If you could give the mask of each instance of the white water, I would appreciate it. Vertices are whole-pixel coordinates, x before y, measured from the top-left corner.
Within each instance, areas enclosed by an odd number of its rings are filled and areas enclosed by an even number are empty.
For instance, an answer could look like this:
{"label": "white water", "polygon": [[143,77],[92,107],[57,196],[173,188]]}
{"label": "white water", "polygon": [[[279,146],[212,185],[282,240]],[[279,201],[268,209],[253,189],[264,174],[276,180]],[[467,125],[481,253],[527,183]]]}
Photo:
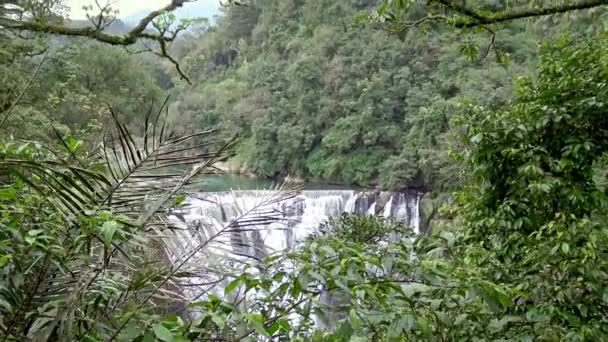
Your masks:
{"label": "white water", "polygon": [[[373,192],[360,192],[352,190],[307,190],[295,197],[272,204],[273,217],[281,219],[280,223],[271,224],[265,229],[244,233],[234,229],[232,245],[234,249],[234,239],[247,239],[257,245],[267,253],[291,249],[296,243],[316,232],[320,224],[329,218],[346,212],[351,213],[355,212],[382,216],[405,222],[418,234],[420,230],[420,201],[422,194],[412,191],[405,193]],[[228,224],[240,214],[254,207],[270,195],[270,191],[261,191],[250,190],[246,191],[199,193],[188,198],[179,218],[180,223],[189,227],[214,227],[218,229]],[[186,235],[180,238],[180,244],[189,246],[175,246],[187,249],[195,247],[196,241],[185,231]],[[213,234],[213,228],[208,233]],[[254,251],[242,251],[248,253]]]}
{"label": "white water", "polygon": [[[213,275],[231,271],[236,254],[240,261],[260,259],[275,252],[293,249],[296,243],[317,232],[320,225],[330,217],[344,213],[361,213],[381,216],[404,222],[410,226],[416,234],[420,234],[420,202],[423,194],[413,191],[402,193],[378,192],[362,192],[351,190],[306,190],[292,198],[276,202],[264,207],[260,212],[274,222],[257,225],[247,225],[242,221],[233,223],[238,217],[263,203],[278,193],[264,190],[250,190],[246,191],[197,193],[188,198],[181,208],[175,211],[170,220],[180,229],[167,232],[166,249],[169,259],[176,265],[185,260],[184,270],[196,275],[186,284],[213,282],[219,279]],[[186,287],[183,292],[190,300],[195,299],[208,292],[214,292],[221,296],[223,292],[217,292],[214,286]]]}

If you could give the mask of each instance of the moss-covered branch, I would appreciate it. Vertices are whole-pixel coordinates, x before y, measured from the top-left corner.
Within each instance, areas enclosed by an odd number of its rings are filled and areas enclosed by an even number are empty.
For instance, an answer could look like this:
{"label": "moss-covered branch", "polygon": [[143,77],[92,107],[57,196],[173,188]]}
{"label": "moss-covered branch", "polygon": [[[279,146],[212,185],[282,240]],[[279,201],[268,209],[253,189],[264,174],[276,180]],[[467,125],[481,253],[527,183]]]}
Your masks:
{"label": "moss-covered branch", "polygon": [[98,23],[91,27],[71,27],[58,23],[33,20],[18,20],[8,16],[0,16],[0,29],[16,31],[24,31],[74,37],[86,37],[107,44],[119,46],[128,46],[134,44],[141,39],[155,41],[159,43],[161,52],[153,52],[165,58],[175,65],[180,77],[190,83],[188,77],[184,74],[176,60],[170,56],[167,51],[167,44],[175,39],[178,32],[183,29],[179,29],[174,32],[169,32],[166,28],[160,29],[155,26],[157,32],[146,30],[153,21],[164,13],[172,11],[184,5],[183,4],[193,0],[172,0],[169,4],[160,9],[151,12],[138,22],[138,24],[125,34],[111,34],[104,32],[101,23],[103,20],[103,10],[100,15]]}
{"label": "moss-covered branch", "polygon": [[464,6],[455,4],[454,0],[434,0],[438,3],[469,18],[470,19],[456,22],[455,26],[459,28],[468,28],[483,25],[487,25],[510,21],[519,19],[544,16],[569,12],[579,10],[588,9],[605,5],[608,5],[608,0],[586,0],[578,2],[570,2],[564,5],[556,5],[548,7],[534,8],[509,12],[504,12],[493,15],[485,15]]}
{"label": "moss-covered branch", "polygon": [[96,27],[72,28],[59,24],[31,21],[14,20],[6,18],[0,18],[0,26],[7,29],[28,31],[58,35],[69,36],[88,37],[107,44],[116,45],[132,45],[139,39],[147,39],[159,41],[170,41],[175,37],[169,37],[158,34],[150,33],[145,31],[147,27],[152,21],[163,13],[172,11],[183,5],[188,0],[173,0],[171,3],[160,9],[151,12],[138,23],[135,27],[125,34],[108,34]]}

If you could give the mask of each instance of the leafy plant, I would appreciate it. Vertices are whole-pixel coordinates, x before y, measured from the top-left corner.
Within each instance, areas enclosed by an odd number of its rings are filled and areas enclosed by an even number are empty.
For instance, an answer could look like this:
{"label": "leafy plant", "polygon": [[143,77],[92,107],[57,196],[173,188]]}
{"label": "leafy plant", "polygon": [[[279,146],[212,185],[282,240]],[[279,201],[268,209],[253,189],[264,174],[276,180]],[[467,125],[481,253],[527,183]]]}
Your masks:
{"label": "leafy plant", "polygon": [[[82,339],[91,341],[131,336],[135,330],[161,339],[176,338],[158,315],[177,302],[186,302],[188,298],[179,285],[186,279],[202,279],[211,270],[199,267],[196,274],[190,266],[198,252],[216,250],[235,229],[260,229],[273,220],[269,206],[279,200],[293,195],[293,191],[282,191],[246,210],[232,223],[212,229],[206,224],[191,232],[201,243],[193,250],[185,250],[179,255],[166,254],[165,246],[171,246],[171,230],[185,229],[167,218],[167,214],[183,200],[183,194],[202,174],[219,172],[212,165],[228,156],[235,140],[214,139],[215,130],[177,134],[165,124],[162,106],[158,112],[149,111],[146,115],[143,136],[135,137],[118,119],[116,114],[110,109],[115,127],[96,151],[86,151],[78,140],[56,133],[62,150],[45,149],[39,144],[4,142],[1,149],[0,170],[11,179],[2,189],[0,199],[3,210],[0,219],[0,262],[1,266],[0,301],[2,335],[5,340],[39,340]],[[225,266],[221,274],[225,277],[231,274]],[[230,251],[222,250],[223,255],[230,255]]]}

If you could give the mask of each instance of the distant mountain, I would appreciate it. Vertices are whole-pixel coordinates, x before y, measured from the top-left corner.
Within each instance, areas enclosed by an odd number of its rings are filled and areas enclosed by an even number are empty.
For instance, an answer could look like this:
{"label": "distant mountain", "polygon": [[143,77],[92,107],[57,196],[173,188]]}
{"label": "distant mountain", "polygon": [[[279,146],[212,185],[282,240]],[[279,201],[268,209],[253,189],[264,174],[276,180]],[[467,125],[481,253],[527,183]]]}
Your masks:
{"label": "distant mountain", "polygon": [[[219,0],[200,0],[192,3],[185,3],[183,7],[179,8],[175,12],[178,21],[182,19],[188,19],[202,17],[208,18],[212,24],[214,21],[214,17],[221,15],[221,5],[219,4]],[[154,9],[143,9],[121,19],[129,25],[135,25],[144,17]]]}

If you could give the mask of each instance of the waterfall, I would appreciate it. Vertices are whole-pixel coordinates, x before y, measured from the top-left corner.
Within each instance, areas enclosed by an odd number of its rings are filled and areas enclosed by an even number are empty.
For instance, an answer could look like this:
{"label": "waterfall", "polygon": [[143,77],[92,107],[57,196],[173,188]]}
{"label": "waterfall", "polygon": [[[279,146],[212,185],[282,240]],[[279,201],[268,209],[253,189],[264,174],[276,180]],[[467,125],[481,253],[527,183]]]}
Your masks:
{"label": "waterfall", "polygon": [[[295,197],[275,204],[275,209],[284,218],[283,223],[271,224],[268,229],[251,232],[233,232],[231,240],[232,247],[241,253],[258,254],[263,250],[268,253],[291,249],[296,243],[316,232],[319,225],[331,217],[344,213],[360,213],[382,216],[405,222],[418,234],[420,230],[420,201],[423,194],[413,191],[396,193],[388,192],[363,192],[352,190],[305,190]],[[236,217],[238,213],[237,208],[251,208],[259,203],[261,196],[267,195],[269,191],[243,190],[244,191],[198,193],[188,198],[184,208],[178,216],[180,221],[190,226],[194,223],[203,223],[207,226],[220,226],[226,224]],[[190,236],[179,238],[180,243],[192,248],[195,243]],[[257,250],[239,250],[241,245],[246,245],[246,242],[255,242]],[[178,248],[187,246],[175,246]]]}
{"label": "waterfall", "polygon": [[[214,274],[220,274],[228,269],[232,269],[234,258],[242,256],[243,260],[260,259],[272,253],[293,249],[296,243],[317,232],[320,225],[331,217],[344,213],[359,213],[371,215],[378,215],[403,222],[409,225],[415,233],[420,234],[420,202],[423,194],[413,190],[398,193],[394,192],[365,192],[353,190],[306,190],[291,198],[275,202],[263,213],[268,220],[261,229],[244,228],[234,224],[227,233],[218,238],[216,234],[233,222],[238,215],[259,205],[275,192],[267,190],[245,190],[241,191],[197,193],[189,196],[183,204],[170,215],[170,219],[176,229],[164,232],[168,259],[175,264],[179,264],[183,259],[188,259],[188,272],[200,275],[189,280],[190,286],[183,288],[184,296],[195,300],[205,293],[214,293],[219,296],[224,296],[220,286],[226,286],[225,281],[218,282]],[[208,286],[191,286],[203,283],[216,284]],[[211,239],[214,243],[208,244]]]}

